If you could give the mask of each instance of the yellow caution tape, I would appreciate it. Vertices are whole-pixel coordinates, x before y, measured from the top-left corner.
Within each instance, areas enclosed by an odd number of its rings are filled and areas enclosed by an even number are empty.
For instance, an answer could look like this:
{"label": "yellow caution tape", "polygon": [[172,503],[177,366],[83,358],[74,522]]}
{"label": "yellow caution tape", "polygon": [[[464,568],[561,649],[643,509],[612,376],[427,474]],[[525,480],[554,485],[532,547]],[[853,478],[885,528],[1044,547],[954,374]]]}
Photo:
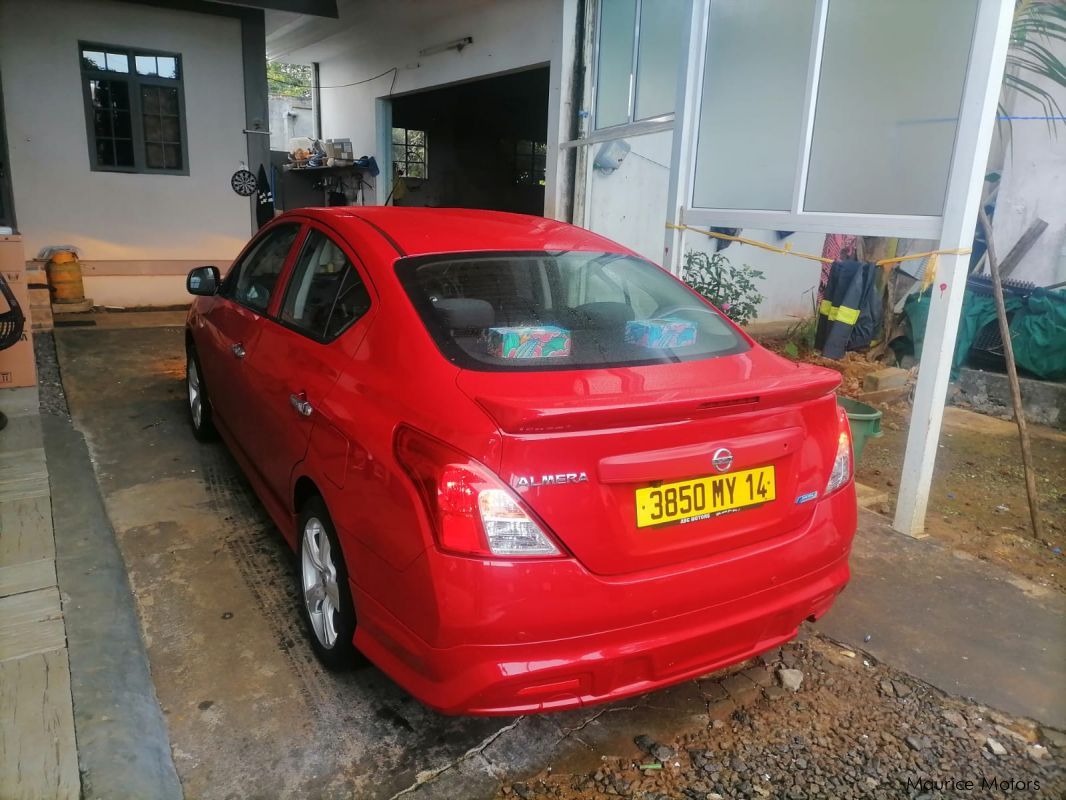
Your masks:
{"label": "yellow caution tape", "polygon": [[697,228],[685,225],[678,225],[669,222],[665,226],[669,229],[693,231],[709,237],[748,245],[784,255],[791,255],[824,263],[832,263],[835,259],[800,252],[792,249],[790,243],[783,247],[778,247],[765,243],[745,238]]}
{"label": "yellow caution tape", "polygon": [[[816,255],[793,250],[788,243],[784,248],[750,239],[684,225],[665,223],[668,229],[689,231],[702,234],[711,238],[740,243],[783,255],[790,255],[823,263],[833,263],[836,259]],[[906,261],[917,260],[929,257],[930,261],[925,271],[925,280],[923,280],[923,290],[931,283],[936,271],[936,257],[940,255],[967,255],[972,252],[970,248],[959,248],[930,251],[886,258],[873,262],[878,266],[882,267],[899,264]]]}

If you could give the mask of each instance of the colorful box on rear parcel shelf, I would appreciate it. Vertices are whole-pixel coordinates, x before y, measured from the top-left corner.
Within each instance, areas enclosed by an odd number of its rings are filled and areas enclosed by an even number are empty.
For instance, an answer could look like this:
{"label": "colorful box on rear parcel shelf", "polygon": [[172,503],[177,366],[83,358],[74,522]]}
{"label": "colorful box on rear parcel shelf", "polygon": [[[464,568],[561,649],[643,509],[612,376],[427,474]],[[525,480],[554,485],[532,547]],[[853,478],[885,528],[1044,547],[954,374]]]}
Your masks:
{"label": "colorful box on rear parcel shelf", "polygon": [[485,339],[488,354],[495,357],[509,359],[537,359],[569,356],[571,349],[571,335],[569,331],[555,326],[538,326],[536,327],[496,327],[487,329]]}
{"label": "colorful box on rear parcel shelf", "polygon": [[696,327],[694,323],[683,320],[669,319],[646,319],[627,322],[624,337],[625,342],[655,349],[678,348],[694,344],[696,339]]}

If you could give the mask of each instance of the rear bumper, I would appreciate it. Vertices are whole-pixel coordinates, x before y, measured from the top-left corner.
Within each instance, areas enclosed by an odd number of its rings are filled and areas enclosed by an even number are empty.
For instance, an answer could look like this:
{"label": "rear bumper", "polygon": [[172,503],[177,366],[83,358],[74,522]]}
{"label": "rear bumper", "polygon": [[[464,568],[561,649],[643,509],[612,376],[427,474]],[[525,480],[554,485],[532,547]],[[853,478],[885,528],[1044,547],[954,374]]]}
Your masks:
{"label": "rear bumper", "polygon": [[[589,574],[573,562],[540,562],[548,577],[539,587],[534,583],[518,604],[451,604],[453,612],[475,624],[478,610],[483,614],[481,628],[465,627],[469,639],[449,647],[434,647],[413,632],[367,594],[353,587],[360,620],[355,642],[362,652],[415,697],[441,712],[451,714],[508,715],[566,709],[614,700],[660,688],[736,663],[793,638],[803,620],[824,615],[849,579],[848,555],[855,527],[854,494],[848,489],[823,502],[807,528],[765,546],[671,574],[660,572],[636,580],[611,581]],[[568,635],[575,615],[587,631],[551,640],[522,641],[530,622],[530,605],[542,616],[559,615],[558,629]],[[489,563],[473,562],[487,572],[489,587],[472,586],[472,591],[500,591]],[[802,570],[785,575],[781,564],[802,563]],[[518,585],[525,584],[538,565],[529,564]],[[575,572],[562,581],[558,574],[564,563]],[[667,607],[676,612],[679,602],[688,606],[682,613],[660,614]],[[550,597],[537,598],[536,589],[550,587]],[[737,583],[738,573],[750,579]]]}

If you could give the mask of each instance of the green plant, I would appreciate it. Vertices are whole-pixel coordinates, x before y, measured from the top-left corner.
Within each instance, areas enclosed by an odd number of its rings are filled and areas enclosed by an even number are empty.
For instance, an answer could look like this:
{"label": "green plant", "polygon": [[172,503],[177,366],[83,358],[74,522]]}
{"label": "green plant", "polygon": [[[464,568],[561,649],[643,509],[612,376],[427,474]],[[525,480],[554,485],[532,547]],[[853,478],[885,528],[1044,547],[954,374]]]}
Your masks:
{"label": "green plant", "polygon": [[689,251],[685,254],[683,279],[695,290],[712,302],[736,323],[742,325],[748,323],[756,316],[758,307],[764,298],[758,291],[755,281],[765,279],[764,273],[747,265],[736,267],[720,252],[708,253],[700,251]]}
{"label": "green plant", "polygon": [[[1066,90],[1066,66],[1054,50],[1066,42],[1066,4],[1061,0],[1017,0],[1010,36],[1003,86],[1037,101],[1044,110],[1049,129],[1055,131],[1055,123],[1063,121],[1063,110],[1055,96],[1054,90],[1041,85],[1041,81],[1049,81],[1061,90]],[[1001,101],[999,112],[1000,117],[1008,117]]]}
{"label": "green plant", "polygon": [[267,73],[268,93],[272,96],[282,96],[306,99],[310,99],[312,92],[312,68],[309,66],[267,61]]}
{"label": "green plant", "polygon": [[818,313],[816,297],[813,289],[808,291],[811,297],[812,312],[810,316],[801,318],[786,330],[783,351],[789,358],[798,359],[814,351],[818,324]]}
{"label": "green plant", "polygon": [[786,342],[783,348],[784,353],[793,359],[797,359],[815,350],[815,339],[817,327],[817,316],[811,316],[799,320],[788,328],[785,335]]}

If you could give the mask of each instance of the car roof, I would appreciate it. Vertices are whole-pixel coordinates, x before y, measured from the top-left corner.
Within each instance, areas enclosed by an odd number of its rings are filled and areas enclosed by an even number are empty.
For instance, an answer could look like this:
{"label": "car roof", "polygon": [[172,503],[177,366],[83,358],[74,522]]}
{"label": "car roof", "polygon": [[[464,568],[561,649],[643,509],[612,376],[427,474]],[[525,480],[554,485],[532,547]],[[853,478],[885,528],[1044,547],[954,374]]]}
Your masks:
{"label": "car roof", "polygon": [[503,212],[467,209],[378,206],[352,206],[301,209],[293,213],[314,217],[342,232],[347,226],[369,224],[388,240],[401,256],[412,256],[460,252],[585,250],[634,254],[629,249],[606,238],[572,225],[541,217]]}

